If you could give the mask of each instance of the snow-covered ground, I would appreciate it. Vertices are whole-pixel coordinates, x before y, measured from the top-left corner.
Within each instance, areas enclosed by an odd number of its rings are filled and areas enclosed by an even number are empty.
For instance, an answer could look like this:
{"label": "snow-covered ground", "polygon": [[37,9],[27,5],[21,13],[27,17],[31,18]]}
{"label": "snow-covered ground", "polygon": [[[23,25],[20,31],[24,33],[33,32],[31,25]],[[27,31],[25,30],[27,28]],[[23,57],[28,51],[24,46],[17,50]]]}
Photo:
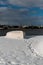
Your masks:
{"label": "snow-covered ground", "polygon": [[[34,36],[35,37],[29,38],[29,39],[21,39],[21,40],[18,40],[18,39],[9,39],[4,37],[0,37],[0,65],[43,65],[43,55],[41,55],[41,52],[43,54],[43,46],[42,45],[40,46],[40,44],[43,44],[43,43],[41,43],[41,42],[43,42],[43,36]],[[41,47],[42,46],[42,48]],[[34,49],[36,49],[34,50]],[[39,49],[37,50],[37,49]],[[38,51],[36,52],[36,51]],[[38,52],[38,54],[37,53]],[[40,43],[39,43],[40,42]],[[40,47],[40,48],[39,47]],[[35,50],[36,50],[36,51]],[[40,51],[39,50],[40,50]],[[42,51],[41,50],[42,50]]]}

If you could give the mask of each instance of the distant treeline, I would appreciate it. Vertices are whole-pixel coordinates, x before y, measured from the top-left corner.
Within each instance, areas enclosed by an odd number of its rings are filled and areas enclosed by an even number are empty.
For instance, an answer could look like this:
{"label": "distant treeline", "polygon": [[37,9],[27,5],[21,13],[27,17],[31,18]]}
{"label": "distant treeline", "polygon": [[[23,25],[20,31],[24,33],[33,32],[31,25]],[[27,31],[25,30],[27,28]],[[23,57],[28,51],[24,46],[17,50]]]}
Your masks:
{"label": "distant treeline", "polygon": [[0,29],[16,29],[14,30],[20,29],[18,30],[27,29],[43,29],[43,26],[14,26],[4,25],[0,25]]}

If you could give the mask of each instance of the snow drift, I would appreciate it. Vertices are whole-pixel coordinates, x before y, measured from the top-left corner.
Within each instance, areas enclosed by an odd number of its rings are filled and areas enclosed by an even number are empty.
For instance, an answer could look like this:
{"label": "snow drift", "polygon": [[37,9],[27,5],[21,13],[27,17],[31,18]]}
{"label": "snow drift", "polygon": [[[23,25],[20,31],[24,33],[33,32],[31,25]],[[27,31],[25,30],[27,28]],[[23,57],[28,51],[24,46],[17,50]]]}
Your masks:
{"label": "snow drift", "polygon": [[[36,36],[34,37],[33,37],[29,39],[23,39],[17,40],[19,39],[13,39],[2,37],[0,37],[0,65],[38,65],[36,64],[40,65],[43,65],[43,36]],[[39,57],[39,55],[40,55],[40,56]],[[36,61],[37,61],[37,62],[36,63]]]}
{"label": "snow drift", "polygon": [[10,31],[12,32],[8,32],[5,37],[5,38],[16,39],[23,39],[24,38],[24,34],[23,31]]}
{"label": "snow drift", "polygon": [[32,38],[31,39],[31,50],[34,50],[32,51],[39,55],[43,57],[43,36],[37,36]]}

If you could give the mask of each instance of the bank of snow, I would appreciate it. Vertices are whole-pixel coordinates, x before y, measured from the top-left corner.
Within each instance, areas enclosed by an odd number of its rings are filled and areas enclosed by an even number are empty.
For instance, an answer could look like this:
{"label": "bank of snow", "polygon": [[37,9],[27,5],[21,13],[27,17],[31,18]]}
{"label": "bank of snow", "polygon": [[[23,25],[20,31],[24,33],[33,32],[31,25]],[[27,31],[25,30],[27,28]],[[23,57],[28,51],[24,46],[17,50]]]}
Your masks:
{"label": "bank of snow", "polygon": [[33,51],[35,52],[39,55],[43,57],[43,36],[36,36],[32,38],[31,39],[31,43],[32,41],[31,45],[31,49],[35,50]]}
{"label": "bank of snow", "polygon": [[[43,65],[43,36],[36,36],[28,39],[19,39],[19,40],[18,39],[11,39],[11,38],[0,37],[0,65],[37,65],[38,64],[38,65]],[[42,56],[40,57],[40,56]],[[36,62],[36,61],[38,61]],[[41,59],[40,59],[41,58]]]}

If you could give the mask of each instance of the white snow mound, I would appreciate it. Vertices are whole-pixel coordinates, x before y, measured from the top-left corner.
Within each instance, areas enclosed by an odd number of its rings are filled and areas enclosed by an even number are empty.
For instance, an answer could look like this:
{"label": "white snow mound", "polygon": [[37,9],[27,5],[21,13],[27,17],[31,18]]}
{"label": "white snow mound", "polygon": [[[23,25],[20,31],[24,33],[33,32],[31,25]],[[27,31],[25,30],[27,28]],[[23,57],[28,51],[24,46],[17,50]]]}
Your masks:
{"label": "white snow mound", "polygon": [[7,38],[14,39],[23,39],[24,37],[24,32],[22,31],[10,31],[12,32],[8,32],[5,37]]}
{"label": "white snow mound", "polygon": [[35,37],[34,37],[30,39],[31,41],[30,40],[31,44],[31,49],[35,51],[34,52],[43,57],[43,36],[37,36]]}

